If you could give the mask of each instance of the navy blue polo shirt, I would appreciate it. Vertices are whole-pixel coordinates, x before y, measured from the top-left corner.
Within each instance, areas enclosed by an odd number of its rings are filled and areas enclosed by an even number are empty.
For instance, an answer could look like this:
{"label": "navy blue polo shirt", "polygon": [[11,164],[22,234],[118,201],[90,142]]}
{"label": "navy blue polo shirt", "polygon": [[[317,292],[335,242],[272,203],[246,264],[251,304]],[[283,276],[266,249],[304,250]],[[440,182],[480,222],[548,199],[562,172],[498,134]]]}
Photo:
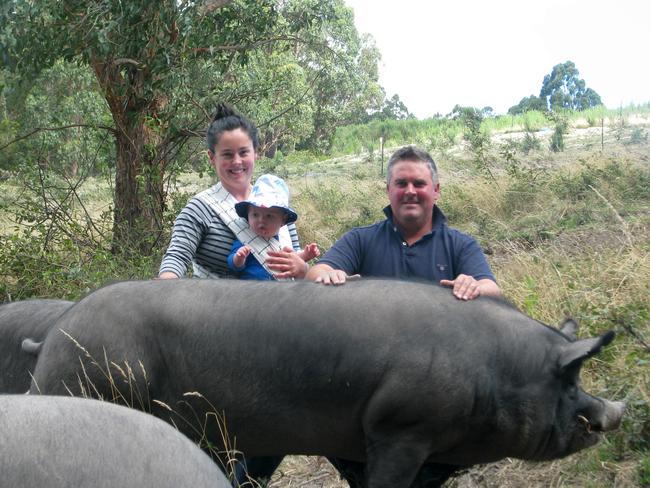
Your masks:
{"label": "navy blue polo shirt", "polygon": [[402,279],[417,278],[437,282],[443,279],[453,280],[460,274],[470,275],[478,280],[488,278],[496,282],[482,250],[474,238],[448,226],[446,216],[434,205],[432,231],[410,246],[406,242],[393,222],[391,209],[388,205],[384,210],[387,219],[369,226],[355,228],[343,235],[324,255],[319,262],[344,271],[349,275],[356,274],[371,277],[388,277]]}

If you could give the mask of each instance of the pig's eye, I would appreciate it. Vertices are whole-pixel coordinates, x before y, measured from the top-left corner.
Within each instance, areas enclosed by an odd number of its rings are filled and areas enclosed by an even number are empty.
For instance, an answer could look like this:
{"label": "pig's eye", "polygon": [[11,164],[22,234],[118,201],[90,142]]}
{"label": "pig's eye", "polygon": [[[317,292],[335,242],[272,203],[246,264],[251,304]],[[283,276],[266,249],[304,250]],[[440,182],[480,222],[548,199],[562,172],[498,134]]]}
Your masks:
{"label": "pig's eye", "polygon": [[570,398],[577,398],[579,389],[577,383],[572,383],[568,385],[567,389],[567,393]]}

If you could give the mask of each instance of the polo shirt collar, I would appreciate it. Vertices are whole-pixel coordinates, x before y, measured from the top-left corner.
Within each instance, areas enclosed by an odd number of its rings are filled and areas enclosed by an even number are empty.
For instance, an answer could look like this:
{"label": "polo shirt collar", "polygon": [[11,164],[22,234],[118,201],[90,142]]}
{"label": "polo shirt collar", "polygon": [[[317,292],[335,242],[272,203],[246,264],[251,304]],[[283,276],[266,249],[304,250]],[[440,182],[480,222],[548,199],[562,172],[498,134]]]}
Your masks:
{"label": "polo shirt collar", "polygon": [[[432,231],[435,231],[439,229],[447,223],[447,219],[443,212],[434,204],[432,219]],[[393,214],[390,204],[383,209],[383,211],[389,221],[393,224]]]}

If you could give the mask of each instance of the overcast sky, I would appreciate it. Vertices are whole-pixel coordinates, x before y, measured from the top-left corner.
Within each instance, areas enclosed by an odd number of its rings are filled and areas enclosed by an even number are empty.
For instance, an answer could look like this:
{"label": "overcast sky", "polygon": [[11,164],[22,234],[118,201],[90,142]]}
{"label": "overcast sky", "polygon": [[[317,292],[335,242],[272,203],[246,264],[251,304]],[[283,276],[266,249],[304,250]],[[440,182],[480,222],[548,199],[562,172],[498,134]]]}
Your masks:
{"label": "overcast sky", "polygon": [[410,111],[420,118],[449,113],[455,104],[480,108],[490,106],[498,113],[504,113],[526,96],[539,94],[544,76],[557,64],[573,60],[587,86],[598,92],[607,108],[650,101],[650,0],[640,0],[427,0],[344,0],[354,11],[357,31],[372,34],[382,55],[380,66],[380,82],[389,97],[397,93]]}

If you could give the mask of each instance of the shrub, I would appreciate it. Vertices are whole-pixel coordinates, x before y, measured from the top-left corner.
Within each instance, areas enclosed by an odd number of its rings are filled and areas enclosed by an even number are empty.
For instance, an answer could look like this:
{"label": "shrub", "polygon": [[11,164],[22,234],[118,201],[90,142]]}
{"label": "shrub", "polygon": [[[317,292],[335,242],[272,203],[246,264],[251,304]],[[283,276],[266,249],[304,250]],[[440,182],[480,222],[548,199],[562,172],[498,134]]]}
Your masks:
{"label": "shrub", "polygon": [[554,152],[559,152],[564,151],[565,147],[564,136],[568,131],[568,122],[565,116],[559,114],[555,114],[552,118],[554,119],[555,125],[551,138],[550,145],[550,149]]}
{"label": "shrub", "polygon": [[648,141],[648,131],[640,127],[634,127],[631,134],[629,144],[639,144],[644,143]]}

